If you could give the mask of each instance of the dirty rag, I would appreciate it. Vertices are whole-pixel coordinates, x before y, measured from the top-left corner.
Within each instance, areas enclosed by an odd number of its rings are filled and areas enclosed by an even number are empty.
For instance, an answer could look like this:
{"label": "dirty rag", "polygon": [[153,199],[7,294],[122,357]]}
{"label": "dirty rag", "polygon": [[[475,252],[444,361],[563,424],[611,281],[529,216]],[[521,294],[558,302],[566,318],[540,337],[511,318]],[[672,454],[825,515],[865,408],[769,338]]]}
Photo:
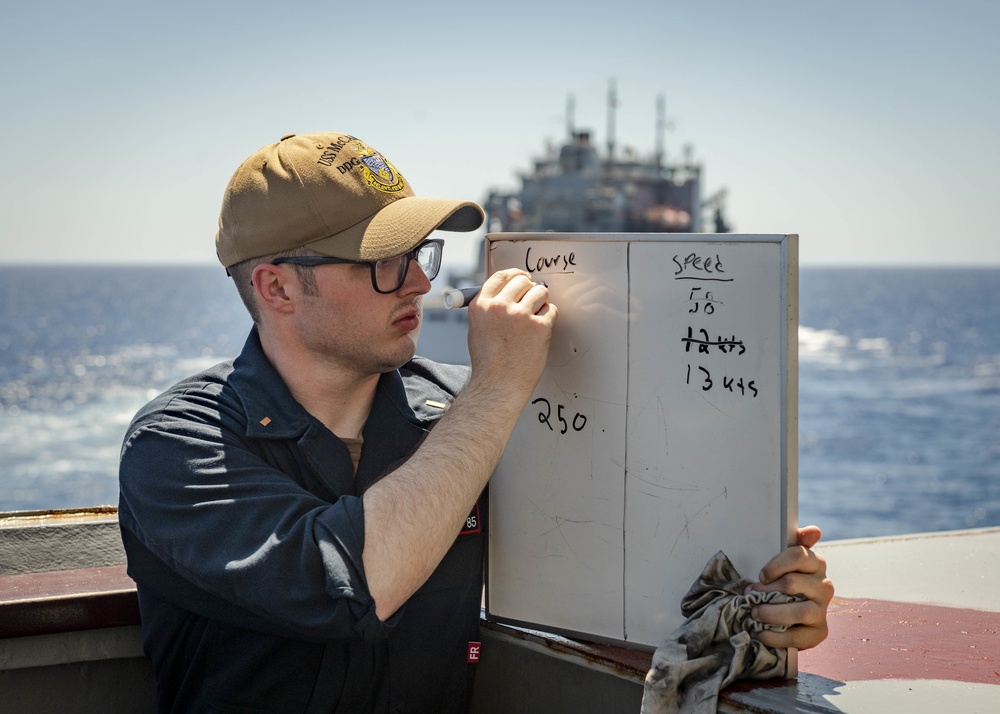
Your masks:
{"label": "dirty rag", "polygon": [[641,714],[716,714],[719,691],[737,679],[766,679],[786,676],[787,650],[768,648],[750,637],[751,633],[763,630],[785,631],[785,626],[763,624],[752,619],[751,612],[754,605],[787,603],[805,598],[777,592],[744,592],[750,581],[742,578],[725,554],[721,550],[708,561],[701,575],[682,600],[682,612],[687,619],[654,652],[651,668],[645,680]]}

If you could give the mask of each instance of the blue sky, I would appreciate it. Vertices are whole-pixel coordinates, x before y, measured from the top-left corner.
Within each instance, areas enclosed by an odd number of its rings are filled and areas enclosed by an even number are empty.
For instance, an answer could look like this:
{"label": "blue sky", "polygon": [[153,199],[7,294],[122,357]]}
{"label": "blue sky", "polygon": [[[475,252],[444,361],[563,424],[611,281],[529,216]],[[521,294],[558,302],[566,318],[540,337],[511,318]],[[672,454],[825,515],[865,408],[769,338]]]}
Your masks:
{"label": "blue sky", "polygon": [[[0,148],[7,168],[0,177],[0,262],[213,263],[215,226],[224,185],[240,160],[286,133],[328,130],[355,133],[386,155],[422,194],[482,200],[489,187],[514,187],[517,172],[564,134],[567,96],[575,96],[577,126],[591,128],[600,146],[606,139],[606,91],[612,76],[618,87],[617,144],[650,153],[654,147],[656,95],[665,94],[669,121],[667,153],[677,156],[687,144],[704,167],[705,192],[728,189],[727,217],[739,233],[798,232],[803,265],[1000,265],[996,196],[1000,195],[1000,42],[1000,4],[983,0],[705,1],[631,0],[567,3],[392,3],[131,2],[56,3],[41,1],[6,9],[0,32]],[[472,260],[476,242],[453,237],[447,247],[451,262]]]}

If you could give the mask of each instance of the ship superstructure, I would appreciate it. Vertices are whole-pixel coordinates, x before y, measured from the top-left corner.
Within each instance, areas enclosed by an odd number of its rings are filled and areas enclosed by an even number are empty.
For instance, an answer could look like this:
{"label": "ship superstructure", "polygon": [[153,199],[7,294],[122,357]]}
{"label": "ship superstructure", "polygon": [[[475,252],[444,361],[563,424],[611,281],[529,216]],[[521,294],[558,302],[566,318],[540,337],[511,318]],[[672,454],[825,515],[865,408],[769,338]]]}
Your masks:
{"label": "ship superstructure", "polygon": [[[550,148],[543,157],[535,160],[532,170],[520,174],[521,189],[511,192],[491,191],[484,201],[490,232],[676,232],[680,233],[729,232],[723,213],[724,189],[703,199],[702,166],[694,160],[689,146],[678,161],[668,161],[664,150],[665,100],[662,94],[657,99],[656,148],[652,155],[642,156],[632,149],[617,150],[614,133],[616,104],[615,87],[612,80],[608,96],[608,138],[605,152],[600,152],[591,138],[591,131],[574,127],[572,97],[567,105],[567,139],[558,149]],[[712,213],[709,227],[705,227],[704,214]]]}

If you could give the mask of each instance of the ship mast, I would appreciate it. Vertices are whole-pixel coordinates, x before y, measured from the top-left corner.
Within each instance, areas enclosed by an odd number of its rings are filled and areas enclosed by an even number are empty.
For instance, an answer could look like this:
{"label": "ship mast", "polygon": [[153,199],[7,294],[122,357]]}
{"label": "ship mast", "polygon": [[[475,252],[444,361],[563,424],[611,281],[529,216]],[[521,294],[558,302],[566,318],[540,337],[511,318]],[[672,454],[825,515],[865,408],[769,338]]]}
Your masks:
{"label": "ship mast", "polygon": [[655,158],[657,167],[662,167],[665,159],[665,142],[666,120],[665,95],[661,93],[657,96],[656,109],[655,145],[656,149]]}
{"label": "ship mast", "polygon": [[615,78],[609,79],[608,104],[608,128],[607,132],[608,136],[607,143],[609,163],[614,159],[615,139],[615,113],[617,101],[616,98],[616,87]]}

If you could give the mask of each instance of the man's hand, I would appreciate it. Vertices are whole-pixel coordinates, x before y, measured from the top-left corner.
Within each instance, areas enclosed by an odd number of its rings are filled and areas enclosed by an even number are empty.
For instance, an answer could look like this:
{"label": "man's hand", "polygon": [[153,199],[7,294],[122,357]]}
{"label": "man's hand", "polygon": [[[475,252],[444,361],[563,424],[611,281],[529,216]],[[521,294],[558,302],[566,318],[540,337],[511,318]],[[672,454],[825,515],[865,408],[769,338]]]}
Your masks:
{"label": "man's hand", "polygon": [[768,647],[806,649],[816,646],[826,638],[828,633],[826,614],[834,593],[833,583],[826,576],[826,561],[810,549],[820,540],[821,532],[816,525],[798,529],[798,545],[786,549],[764,566],[759,576],[760,582],[752,585],[747,589],[765,592],[778,591],[791,595],[803,595],[807,600],[785,604],[766,604],[755,606],[752,617],[763,623],[789,626],[784,632],[762,631],[752,635]]}
{"label": "man's hand", "polygon": [[[557,308],[549,302],[548,288],[533,283],[529,274],[522,270],[509,269],[496,272],[485,282],[479,294],[469,305],[469,347],[472,370],[471,385],[487,386],[491,391],[516,394],[518,400],[526,400],[533,390],[545,367],[553,325],[557,315]],[[524,404],[518,404],[515,411],[519,414]]]}

